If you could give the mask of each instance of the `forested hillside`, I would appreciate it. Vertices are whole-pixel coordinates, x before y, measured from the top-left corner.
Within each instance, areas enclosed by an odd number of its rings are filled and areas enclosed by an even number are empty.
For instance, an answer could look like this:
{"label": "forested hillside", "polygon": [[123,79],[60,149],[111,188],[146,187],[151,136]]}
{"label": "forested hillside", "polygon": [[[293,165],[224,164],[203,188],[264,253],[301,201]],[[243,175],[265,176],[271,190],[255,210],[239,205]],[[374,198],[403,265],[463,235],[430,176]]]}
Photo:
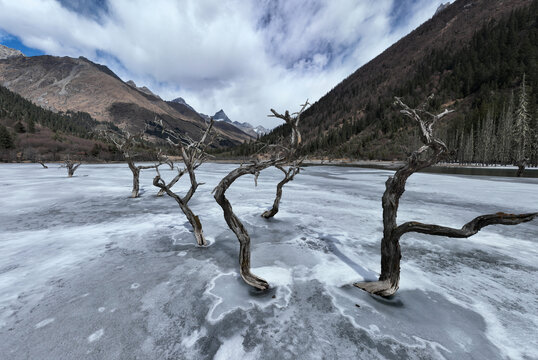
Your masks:
{"label": "forested hillside", "polygon": [[[414,127],[393,108],[394,96],[402,97],[409,105],[417,105],[430,94],[436,94],[430,108],[436,110],[443,106],[450,106],[456,112],[445,120],[439,131],[441,136],[455,153],[454,159],[462,162],[511,163],[524,156],[536,165],[538,161],[537,137],[538,131],[538,1],[526,2],[527,6],[518,1],[492,2],[475,2],[459,0],[342,82],[305,112],[301,125],[305,145],[302,151],[305,155],[391,160],[403,158],[416,144]],[[262,142],[271,142],[289,131],[284,125],[262,138]],[[260,146],[254,144],[246,144],[235,149],[233,155],[244,155],[252,152]],[[386,64],[396,61],[404,70],[397,74]],[[465,31],[471,34],[467,40],[464,35]],[[461,27],[453,27],[459,20]],[[473,32],[471,26],[478,26]],[[477,17],[482,20],[480,26]]]}
{"label": "forested hillside", "polygon": [[[111,160],[117,157],[114,149],[101,141],[97,140],[94,130],[98,123],[88,113],[78,112],[56,113],[42,108],[36,105],[4,87],[0,85],[0,160],[6,161],[27,160],[60,160],[67,155],[77,156],[85,158],[98,158]],[[115,128],[111,123],[104,126]]]}

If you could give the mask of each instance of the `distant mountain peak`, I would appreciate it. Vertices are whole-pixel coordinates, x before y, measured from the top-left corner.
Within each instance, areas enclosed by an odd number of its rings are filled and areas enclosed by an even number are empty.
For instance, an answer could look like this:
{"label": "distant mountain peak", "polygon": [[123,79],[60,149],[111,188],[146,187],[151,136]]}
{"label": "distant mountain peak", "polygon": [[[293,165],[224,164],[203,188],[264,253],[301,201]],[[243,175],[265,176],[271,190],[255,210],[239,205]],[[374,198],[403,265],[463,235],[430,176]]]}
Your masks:
{"label": "distant mountain peak", "polygon": [[0,44],[0,59],[6,59],[11,57],[20,56],[25,56],[21,51],[14,49],[10,48]]}
{"label": "distant mountain peak", "polygon": [[434,14],[434,16],[446,9],[449,5],[450,7],[450,2],[445,2],[447,3],[441,3],[438,7]]}
{"label": "distant mountain peak", "polygon": [[128,85],[138,90],[147,95],[153,96],[161,100],[160,96],[159,96],[154,93],[148,88],[146,86],[138,87],[134,81],[133,80],[129,80],[125,83]]}
{"label": "distant mountain peak", "polygon": [[180,97],[173,99],[172,102],[179,103],[179,104],[188,105],[185,100],[181,97]]}
{"label": "distant mountain peak", "polygon": [[228,117],[222,108],[219,111],[215,113],[213,117],[215,121],[223,121],[228,123],[232,123],[232,122]]}
{"label": "distant mountain peak", "polygon": [[254,127],[254,126],[247,122],[239,123],[241,122],[230,120],[226,114],[223,109],[217,111],[213,117],[215,121],[220,121],[228,123],[234,126],[242,131],[247,134],[255,138],[258,136],[264,135],[270,131],[261,126]]}

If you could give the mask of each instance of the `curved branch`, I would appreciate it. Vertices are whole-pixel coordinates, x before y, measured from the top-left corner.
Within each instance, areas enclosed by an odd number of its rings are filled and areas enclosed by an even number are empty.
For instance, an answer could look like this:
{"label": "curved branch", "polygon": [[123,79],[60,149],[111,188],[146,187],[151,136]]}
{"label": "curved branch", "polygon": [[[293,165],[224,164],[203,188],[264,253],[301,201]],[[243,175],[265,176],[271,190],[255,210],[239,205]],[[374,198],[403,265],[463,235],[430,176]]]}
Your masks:
{"label": "curved branch", "polygon": [[[492,225],[515,225],[533,220],[538,217],[538,213],[518,214],[520,215],[501,213],[491,214],[479,216],[466,224],[460,229],[453,228],[431,224],[425,224],[417,222],[407,222],[398,226],[396,221],[399,201],[405,190],[406,181],[413,173],[436,163],[448,152],[446,145],[439,139],[434,137],[433,128],[437,121],[453,111],[445,110],[436,116],[425,110],[427,101],[420,108],[412,109],[402,102],[400,98],[396,98],[395,103],[403,108],[401,113],[419,123],[422,133],[421,140],[425,143],[422,147],[411,154],[404,165],[392,176],[386,181],[386,188],[382,198],[383,214],[383,237],[381,243],[381,274],[377,282],[361,282],[354,285],[373,294],[384,296],[392,296],[399,288],[401,251],[399,240],[404,233],[414,232],[438,236],[444,236],[452,238],[467,238],[475,234],[485,227]],[[432,118],[431,122],[422,119],[419,113],[424,114]]]}
{"label": "curved branch", "polygon": [[297,163],[287,169],[289,170],[285,170],[282,166],[278,165],[276,167],[284,173],[284,177],[277,185],[275,200],[274,200],[272,208],[264,212],[263,212],[261,216],[267,219],[274,217],[279,211],[279,206],[283,191],[283,186],[294,179],[295,175],[297,175],[300,171],[300,162],[298,165]]}
{"label": "curved branch", "polygon": [[277,158],[266,161],[257,162],[244,166],[239,167],[233,170],[224,177],[214,189],[214,197],[216,201],[221,207],[224,213],[224,217],[229,227],[235,234],[240,244],[240,252],[239,256],[240,274],[244,281],[249,285],[261,290],[265,290],[269,288],[269,284],[264,280],[251,273],[250,268],[250,237],[245,227],[233,211],[231,204],[225,195],[226,190],[232,185],[235,180],[242,176],[249,174],[255,175],[266,168],[279,164],[283,159],[281,158]]}
{"label": "curved branch", "polygon": [[460,229],[453,228],[436,225],[419,223],[420,222],[407,222],[397,227],[396,232],[396,236],[401,236],[406,233],[410,232],[414,232],[438,236],[443,236],[453,238],[467,238],[477,233],[484,227],[492,225],[515,225],[528,222],[538,217],[538,213],[516,214],[510,214],[499,212],[498,213],[479,216],[467,223]]}
{"label": "curved branch", "polygon": [[203,232],[202,225],[198,216],[194,214],[190,208],[184,200],[179,196],[175,193],[171,191],[159,174],[153,179],[153,185],[160,188],[162,190],[167,193],[170,197],[174,198],[185,215],[193,228],[195,238],[199,246],[206,246],[207,244]]}

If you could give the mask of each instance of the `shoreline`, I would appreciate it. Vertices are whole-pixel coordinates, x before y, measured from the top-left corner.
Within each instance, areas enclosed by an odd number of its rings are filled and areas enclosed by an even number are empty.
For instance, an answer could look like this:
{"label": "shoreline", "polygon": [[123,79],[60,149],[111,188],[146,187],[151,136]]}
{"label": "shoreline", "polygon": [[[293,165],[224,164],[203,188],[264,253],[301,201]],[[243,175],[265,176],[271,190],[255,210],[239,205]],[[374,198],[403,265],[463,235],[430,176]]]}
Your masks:
{"label": "shoreline", "polygon": [[[505,177],[516,178],[517,166],[495,165],[484,166],[479,164],[471,164],[463,165],[452,163],[439,163],[418,172],[427,173],[453,175],[482,176]],[[351,161],[348,159],[337,159],[329,161],[318,159],[304,161],[302,167],[321,166],[352,167],[372,169],[395,171],[405,163],[402,161],[361,160]],[[247,160],[233,159],[213,159],[206,162],[209,164],[213,163],[218,164],[237,164],[249,162]],[[526,168],[521,178],[538,178],[538,168],[532,167]],[[82,164],[95,165],[118,164],[125,164],[124,161],[99,162],[95,161],[83,161]],[[1,164],[28,164],[41,165],[36,162],[26,161],[22,162],[0,163]],[[56,161],[52,162],[45,162],[45,164],[53,165],[62,165],[64,161]],[[155,163],[150,161],[141,161],[136,163],[144,164]]]}

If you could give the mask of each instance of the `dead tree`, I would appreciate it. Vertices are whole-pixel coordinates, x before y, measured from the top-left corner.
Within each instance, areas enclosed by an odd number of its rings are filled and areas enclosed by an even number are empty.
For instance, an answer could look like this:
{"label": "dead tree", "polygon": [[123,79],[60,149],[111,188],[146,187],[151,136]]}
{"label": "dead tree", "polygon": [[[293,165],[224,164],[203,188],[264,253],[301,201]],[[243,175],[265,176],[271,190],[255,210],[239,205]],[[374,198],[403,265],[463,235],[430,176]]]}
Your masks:
{"label": "dead tree", "polygon": [[73,176],[75,172],[81,164],[81,162],[77,161],[73,161],[68,158],[65,160],[64,161],[64,165],[60,166],[67,168],[68,173],[68,177],[72,177]]}
{"label": "dead tree", "polygon": [[[157,175],[153,181],[153,185],[159,188],[169,196],[174,198],[185,215],[193,228],[196,241],[201,246],[206,246],[207,243],[203,234],[203,229],[199,217],[195,215],[188,205],[188,203],[196,191],[199,185],[204,184],[197,182],[195,170],[205,162],[208,156],[205,151],[207,145],[206,140],[211,131],[214,121],[212,117],[210,123],[199,141],[195,141],[189,138],[185,140],[187,144],[183,144],[181,137],[177,133],[163,128],[163,133],[167,134],[167,140],[181,152],[185,168],[180,171],[178,167],[178,174],[168,185],[161,177],[157,167]],[[181,197],[170,189],[185,173],[188,173],[191,185],[185,196]],[[176,143],[173,139],[177,139]]]}
{"label": "dead tree", "polygon": [[276,196],[272,208],[264,212],[261,216],[267,219],[271,218],[277,214],[279,210],[279,206],[282,195],[282,190],[283,186],[294,179],[295,175],[299,174],[304,159],[297,159],[297,153],[301,144],[301,135],[298,128],[301,115],[309,104],[308,100],[301,106],[301,110],[291,115],[286,111],[283,115],[278,113],[274,109],[270,109],[273,114],[268,116],[272,117],[276,117],[284,120],[291,128],[291,135],[290,146],[288,150],[287,158],[289,165],[286,170],[283,165],[277,165],[276,168],[283,172],[284,178],[277,185]]}
{"label": "dead tree", "polygon": [[526,157],[525,159],[519,160],[515,162],[515,163],[518,168],[518,169],[516,172],[516,177],[520,177],[522,176],[524,171],[528,164],[529,161]]}
{"label": "dead tree", "polygon": [[41,166],[42,165],[43,168],[47,169],[49,167],[47,166],[46,166],[42,160],[37,160],[37,164],[38,162]]}
{"label": "dead tree", "polygon": [[436,115],[426,111],[427,101],[414,110],[402,102],[400,98],[396,98],[395,104],[402,108],[401,113],[418,124],[421,131],[421,140],[424,145],[410,155],[404,165],[396,171],[397,172],[386,181],[386,189],[382,198],[384,232],[381,244],[381,274],[377,282],[361,282],[354,285],[370,293],[386,297],[393,295],[399,287],[401,253],[399,241],[402,235],[412,232],[455,238],[467,238],[475,234],[483,228],[490,225],[514,225],[530,221],[538,216],[538,212],[518,215],[501,212],[479,216],[466,224],[460,229],[431,224],[425,224],[413,221],[398,225],[396,219],[400,199],[404,192],[407,179],[414,173],[435,164],[448,153],[447,147],[444,142],[434,136],[433,129],[437,122],[452,111],[447,109]]}
{"label": "dead tree", "polygon": [[[166,185],[167,188],[171,189],[180,179],[184,174],[186,172],[186,168],[182,169],[181,169],[178,167],[176,167],[178,174],[167,184]],[[165,194],[165,190],[164,188],[160,188],[160,189],[156,195],[156,196],[160,197],[164,195]]]}
{"label": "dead tree", "polygon": [[[229,187],[240,177],[249,174],[254,175],[254,180],[257,184],[257,179],[261,171],[273,166],[281,166],[287,163],[291,152],[290,148],[277,144],[264,147],[268,150],[266,155],[253,160],[248,164],[243,164],[226,175],[213,190],[216,202],[220,205],[223,210],[225,219],[229,227],[235,234],[240,244],[239,259],[240,274],[243,280],[249,285],[261,290],[265,290],[269,288],[269,284],[263,279],[253,274],[250,269],[251,267],[250,258],[251,254],[250,245],[250,236],[244,225],[235,214],[231,205],[225,194]],[[279,117],[283,119],[293,128],[293,121],[297,119],[291,117],[286,110],[285,116]],[[300,134],[292,132],[291,139],[292,149],[294,144],[300,143]],[[307,106],[308,102],[302,108]]]}
{"label": "dead tree", "polygon": [[133,185],[131,197],[135,198],[139,197],[139,181],[140,171],[146,169],[155,169],[166,162],[172,169],[172,166],[167,158],[163,157],[160,151],[157,155],[157,162],[153,165],[136,165],[134,159],[137,155],[134,151],[135,147],[141,142],[145,131],[145,129],[138,134],[132,135],[128,131],[122,132],[108,130],[104,132],[105,137],[111,141],[122,154],[133,174]]}

